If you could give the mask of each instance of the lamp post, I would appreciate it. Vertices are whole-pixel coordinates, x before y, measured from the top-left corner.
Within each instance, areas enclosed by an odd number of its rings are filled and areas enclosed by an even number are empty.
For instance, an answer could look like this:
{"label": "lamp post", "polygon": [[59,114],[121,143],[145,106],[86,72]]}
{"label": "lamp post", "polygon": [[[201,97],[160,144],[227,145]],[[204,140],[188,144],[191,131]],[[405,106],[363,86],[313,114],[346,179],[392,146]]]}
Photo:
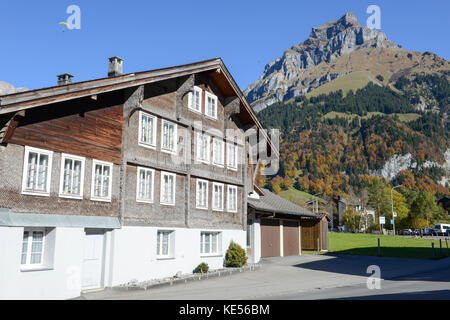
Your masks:
{"label": "lamp post", "polygon": [[392,209],[392,213],[393,227],[394,237],[395,235],[395,223],[394,210],[393,197],[393,193],[394,189],[401,187],[403,185],[399,185],[394,187],[391,189],[391,197]]}

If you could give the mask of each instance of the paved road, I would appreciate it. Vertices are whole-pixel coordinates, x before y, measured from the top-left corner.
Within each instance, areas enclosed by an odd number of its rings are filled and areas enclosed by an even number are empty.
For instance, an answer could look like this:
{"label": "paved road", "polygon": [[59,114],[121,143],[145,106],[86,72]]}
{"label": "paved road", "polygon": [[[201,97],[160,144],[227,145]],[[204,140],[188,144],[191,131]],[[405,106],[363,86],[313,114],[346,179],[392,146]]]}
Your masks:
{"label": "paved road", "polygon": [[[217,278],[190,283],[152,289],[145,291],[121,291],[111,290],[83,295],[83,299],[178,300],[231,300],[272,299],[331,299],[353,297],[373,298],[374,295],[387,295],[382,299],[415,298],[407,294],[414,291],[416,298],[420,294],[449,299],[450,279],[450,259],[436,261],[428,260],[385,258],[329,254],[331,255],[306,255],[299,257],[292,257],[268,259],[263,261],[263,267],[256,271],[243,273],[221,278]],[[381,281],[381,290],[372,291],[367,289],[366,284],[368,275],[367,268],[372,265],[378,265],[381,270],[381,279],[390,279]],[[394,296],[400,294],[404,296]]]}

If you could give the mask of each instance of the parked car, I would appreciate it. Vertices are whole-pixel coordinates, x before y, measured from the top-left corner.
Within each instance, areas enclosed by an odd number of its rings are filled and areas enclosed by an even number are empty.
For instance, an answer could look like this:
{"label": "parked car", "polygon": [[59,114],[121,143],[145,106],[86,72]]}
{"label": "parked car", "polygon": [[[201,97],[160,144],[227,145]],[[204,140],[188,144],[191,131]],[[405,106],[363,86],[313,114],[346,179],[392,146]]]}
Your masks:
{"label": "parked car", "polygon": [[422,235],[425,236],[429,236],[433,235],[433,229],[429,228],[423,228],[422,231]]}
{"label": "parked car", "polygon": [[405,229],[400,231],[400,235],[413,235],[413,231],[410,229]]}
{"label": "parked car", "polygon": [[414,229],[413,231],[413,235],[418,236],[420,236],[421,232],[421,230],[419,229]]}

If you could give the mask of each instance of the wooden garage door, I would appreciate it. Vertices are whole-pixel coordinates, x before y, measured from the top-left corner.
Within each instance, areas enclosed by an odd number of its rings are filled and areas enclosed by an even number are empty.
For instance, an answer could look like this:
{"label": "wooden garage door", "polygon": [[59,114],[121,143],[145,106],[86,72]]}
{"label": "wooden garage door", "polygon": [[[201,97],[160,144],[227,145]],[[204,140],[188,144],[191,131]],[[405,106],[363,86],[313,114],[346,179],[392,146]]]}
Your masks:
{"label": "wooden garage door", "polygon": [[261,258],[272,257],[280,257],[280,233],[279,220],[275,219],[261,219]]}
{"label": "wooden garage door", "polygon": [[320,224],[317,220],[309,219],[303,219],[301,223],[301,236],[302,250],[317,250],[317,240],[318,240],[320,236],[319,232],[320,228]]}
{"label": "wooden garage door", "polygon": [[298,255],[300,254],[299,245],[299,232],[298,223],[295,221],[283,221],[283,255],[286,256],[291,256]]}

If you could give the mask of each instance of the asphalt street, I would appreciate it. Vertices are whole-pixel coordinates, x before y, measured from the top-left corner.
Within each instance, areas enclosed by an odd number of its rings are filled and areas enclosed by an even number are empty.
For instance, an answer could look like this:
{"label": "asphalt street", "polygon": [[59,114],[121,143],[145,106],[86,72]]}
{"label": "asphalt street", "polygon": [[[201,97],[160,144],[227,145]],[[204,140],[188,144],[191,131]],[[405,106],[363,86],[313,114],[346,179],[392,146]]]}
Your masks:
{"label": "asphalt street", "polygon": [[[262,268],[256,271],[250,271],[229,276],[151,289],[144,291],[120,291],[112,289],[94,293],[84,294],[81,299],[94,300],[98,299],[113,300],[248,300],[257,299],[282,300],[297,299],[306,300],[317,299],[450,299],[450,258],[436,261],[432,260],[407,259],[326,254],[328,255],[307,255],[292,257],[264,259]],[[372,274],[367,271],[370,266],[377,266],[380,271],[380,289],[368,290],[367,285],[367,280]]]}

